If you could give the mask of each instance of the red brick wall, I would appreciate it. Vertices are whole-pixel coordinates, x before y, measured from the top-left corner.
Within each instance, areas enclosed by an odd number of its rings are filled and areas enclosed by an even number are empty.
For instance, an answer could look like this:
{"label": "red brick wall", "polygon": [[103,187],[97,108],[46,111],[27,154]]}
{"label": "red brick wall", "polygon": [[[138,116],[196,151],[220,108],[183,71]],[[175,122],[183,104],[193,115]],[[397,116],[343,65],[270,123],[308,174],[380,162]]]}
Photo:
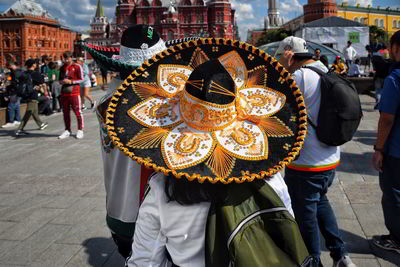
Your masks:
{"label": "red brick wall", "polygon": [[[0,50],[2,51],[2,55],[0,55],[0,65],[4,66],[6,57],[11,54],[19,57],[19,63],[22,64],[29,58],[38,58],[44,55],[50,56],[55,60],[59,60],[64,52],[74,50],[74,44],[77,38],[77,33],[64,28],[61,28],[57,21],[46,19],[40,17],[20,16],[0,16],[1,19],[12,18],[17,18],[21,20],[5,20],[0,22]],[[9,43],[4,41],[9,40]]]}
{"label": "red brick wall", "polygon": [[307,4],[303,6],[304,14],[304,23],[305,23],[323,18],[331,16],[337,16],[337,8],[336,1],[332,0],[308,0],[308,4]]}

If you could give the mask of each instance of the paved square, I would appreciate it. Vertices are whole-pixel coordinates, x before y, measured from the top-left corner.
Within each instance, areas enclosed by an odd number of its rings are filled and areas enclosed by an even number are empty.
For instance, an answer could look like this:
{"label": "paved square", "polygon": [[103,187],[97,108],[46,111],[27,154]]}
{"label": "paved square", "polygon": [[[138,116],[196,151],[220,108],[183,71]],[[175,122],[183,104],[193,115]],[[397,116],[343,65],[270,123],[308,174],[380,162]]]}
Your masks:
{"label": "paved square", "polygon": [[[0,129],[0,266],[123,266],[123,260],[117,252],[105,223],[105,199],[98,125],[95,114],[90,111],[85,111],[85,137],[80,141],[73,136],[62,141],[56,138],[64,129],[61,112],[43,119],[49,122],[49,127],[44,131],[38,131],[33,121],[29,122],[26,128],[31,134],[15,139],[11,130]],[[370,266],[400,266],[400,258],[398,254],[384,252],[374,247],[370,241],[372,235],[386,233],[380,202],[381,193],[379,188],[377,173],[371,166],[372,146],[375,142],[378,112],[373,110],[373,97],[361,95],[364,111],[364,118],[354,139],[342,147],[342,162],[337,175],[337,180],[330,190],[329,195],[336,212],[341,230],[351,256],[359,267]],[[326,266],[333,265],[328,253],[325,248],[321,259]],[[103,91],[95,91],[94,96],[99,99]],[[73,132],[76,132],[76,121],[73,119]]]}

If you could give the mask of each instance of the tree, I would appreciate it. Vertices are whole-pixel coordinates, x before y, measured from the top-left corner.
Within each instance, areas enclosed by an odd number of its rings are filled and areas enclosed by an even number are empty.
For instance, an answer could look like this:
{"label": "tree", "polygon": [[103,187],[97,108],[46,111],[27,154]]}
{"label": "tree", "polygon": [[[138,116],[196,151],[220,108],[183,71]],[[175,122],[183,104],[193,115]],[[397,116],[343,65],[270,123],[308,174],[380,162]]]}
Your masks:
{"label": "tree", "polygon": [[267,44],[273,42],[280,41],[284,39],[289,36],[293,35],[293,33],[289,30],[283,29],[285,28],[281,28],[276,30],[271,30],[264,33],[261,38],[257,41],[256,46],[260,46],[264,44]]}
{"label": "tree", "polygon": [[370,26],[369,27],[370,42],[371,44],[376,43],[385,43],[388,41],[388,37],[387,32],[386,32],[381,28],[378,27],[374,25]]}

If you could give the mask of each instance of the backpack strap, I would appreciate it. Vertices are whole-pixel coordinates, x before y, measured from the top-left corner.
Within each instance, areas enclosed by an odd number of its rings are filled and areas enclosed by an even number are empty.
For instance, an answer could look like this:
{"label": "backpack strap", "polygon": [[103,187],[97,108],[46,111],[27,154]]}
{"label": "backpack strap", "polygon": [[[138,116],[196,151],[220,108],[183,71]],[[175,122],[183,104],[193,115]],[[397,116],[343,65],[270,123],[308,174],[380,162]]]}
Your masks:
{"label": "backpack strap", "polygon": [[[306,68],[311,70],[315,72],[320,76],[322,76],[326,74],[327,73],[325,73],[321,70],[315,67],[305,65],[303,66],[302,67],[302,68]],[[312,126],[316,131],[317,127],[310,119],[308,115],[307,117],[307,121],[310,125],[311,126]]]}

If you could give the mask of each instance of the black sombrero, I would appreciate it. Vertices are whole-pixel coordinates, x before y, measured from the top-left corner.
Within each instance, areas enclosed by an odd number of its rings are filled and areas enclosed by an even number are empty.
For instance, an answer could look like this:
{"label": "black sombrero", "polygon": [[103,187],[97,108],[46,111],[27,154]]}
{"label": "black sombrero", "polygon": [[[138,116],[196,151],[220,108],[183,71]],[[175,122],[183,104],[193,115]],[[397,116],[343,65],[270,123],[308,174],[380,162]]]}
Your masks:
{"label": "black sombrero", "polygon": [[165,42],[161,39],[159,35],[151,26],[145,25],[136,25],[126,29],[122,34],[120,47],[114,47],[98,46],[88,43],[83,42],[81,45],[102,68],[112,71],[122,72],[132,72],[134,69],[142,64],[144,60],[150,59],[154,55],[162,51],[168,47],[174,45],[191,40],[200,39],[193,37],[172,40]]}
{"label": "black sombrero", "polygon": [[302,95],[290,75],[273,57],[250,45],[236,41],[210,38],[191,41],[171,47],[148,60],[125,80],[113,95],[108,108],[106,118],[109,133],[115,145],[127,155],[141,164],[167,175],[171,174],[178,178],[184,177],[191,180],[229,183],[251,181],[273,175],[293,160],[300,150],[306,135],[307,119],[306,110]]}

